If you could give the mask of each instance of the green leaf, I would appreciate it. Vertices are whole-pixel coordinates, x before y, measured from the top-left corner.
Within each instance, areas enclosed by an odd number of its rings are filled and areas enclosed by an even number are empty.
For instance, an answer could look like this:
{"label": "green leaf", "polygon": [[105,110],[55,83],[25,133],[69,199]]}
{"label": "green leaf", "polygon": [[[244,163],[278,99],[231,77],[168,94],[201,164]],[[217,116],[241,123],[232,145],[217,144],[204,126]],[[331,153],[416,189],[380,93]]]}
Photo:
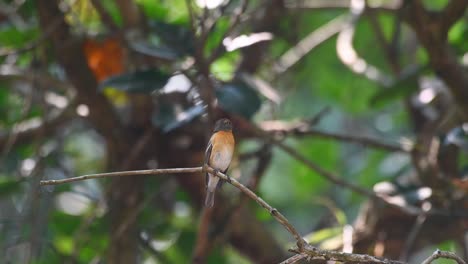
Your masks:
{"label": "green leaf", "polygon": [[54,245],[59,252],[66,255],[70,255],[72,253],[74,246],[74,244],[73,237],[69,236],[56,236],[53,242]]}
{"label": "green leaf", "polygon": [[121,75],[113,76],[105,80],[98,85],[101,90],[106,87],[113,87],[119,90],[131,93],[150,93],[155,90],[163,88],[168,81],[171,75],[167,74],[155,69],[148,69],[129,73],[125,73]]}
{"label": "green leaf", "polygon": [[423,3],[425,8],[432,11],[440,11],[448,4],[449,0],[424,0]]}
{"label": "green leaf", "polygon": [[249,119],[257,112],[261,105],[261,101],[256,91],[251,88],[244,83],[236,81],[236,82],[226,83],[216,90],[216,95],[219,104],[221,108],[228,112],[238,114],[244,117]]}
{"label": "green leaf", "polygon": [[121,26],[123,23],[123,19],[119,9],[115,1],[111,0],[104,0],[102,1],[101,1],[104,8],[109,14],[112,18],[112,19],[117,25]]}
{"label": "green leaf", "polygon": [[312,244],[317,244],[322,242],[328,239],[338,236],[342,234],[342,227],[329,227],[331,228],[326,228],[315,231],[312,233],[305,236],[306,241]]}
{"label": "green leaf", "polygon": [[149,0],[137,0],[136,2],[140,5],[142,10],[148,18],[166,21],[176,23],[189,23],[189,16],[188,11],[186,7],[186,2],[183,0],[159,1]]}
{"label": "green leaf", "polygon": [[240,52],[238,50],[236,51],[230,52],[225,54],[219,58],[214,61],[210,66],[210,71],[215,77],[216,78],[222,81],[229,81],[233,79],[240,56]]}
{"label": "green leaf", "polygon": [[170,48],[160,45],[156,45],[148,42],[142,41],[135,41],[130,43],[130,47],[134,50],[142,54],[146,55],[165,60],[170,60],[170,61],[178,59],[179,57],[178,53]]}
{"label": "green leaf", "polygon": [[182,25],[171,24],[159,21],[151,21],[150,25],[156,36],[160,42],[162,44],[166,47],[170,47],[170,49],[176,52],[179,56],[188,55],[194,54],[195,47],[192,35],[189,27]]}
{"label": "green leaf", "polygon": [[419,67],[407,69],[406,73],[403,73],[399,80],[396,81],[391,87],[384,89],[379,90],[370,100],[370,105],[374,107],[380,107],[385,105],[396,100],[402,99],[409,96],[417,90],[419,86],[418,84],[418,80],[420,73],[427,67],[423,67],[417,66]]}
{"label": "green leaf", "polygon": [[197,105],[187,109],[183,112],[177,115],[179,117],[164,126],[163,131],[167,133],[178,128],[183,126],[187,124],[193,120],[197,117],[201,116],[204,112],[204,106],[202,105]]}
{"label": "green leaf", "polygon": [[5,47],[18,48],[23,46],[27,44],[26,43],[31,41],[37,37],[38,33],[38,32],[37,28],[27,29],[23,29],[21,30],[14,27],[6,27],[8,28],[4,28],[0,29],[0,46]]}
{"label": "green leaf", "polygon": [[21,184],[23,181],[24,180],[8,177],[4,176],[0,176],[0,197],[2,196],[6,196],[16,192],[21,189]]}
{"label": "green leaf", "polygon": [[196,118],[200,116],[204,113],[204,105],[197,105],[190,107],[179,113],[176,113],[175,109],[174,104],[166,103],[162,103],[159,108],[157,112],[153,114],[152,121],[153,125],[161,128],[164,133],[167,133],[177,129],[189,123]]}

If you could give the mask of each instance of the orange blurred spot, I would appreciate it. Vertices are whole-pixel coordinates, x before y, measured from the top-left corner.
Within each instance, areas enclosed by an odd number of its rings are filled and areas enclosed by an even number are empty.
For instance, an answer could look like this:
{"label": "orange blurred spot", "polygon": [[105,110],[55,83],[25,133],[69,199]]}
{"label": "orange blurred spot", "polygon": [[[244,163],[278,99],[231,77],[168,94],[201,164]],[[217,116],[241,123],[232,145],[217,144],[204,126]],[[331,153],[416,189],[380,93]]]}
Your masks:
{"label": "orange blurred spot", "polygon": [[460,179],[454,178],[456,179],[452,179],[452,183],[458,188],[462,190],[463,190],[468,193],[468,178]]}
{"label": "orange blurred spot", "polygon": [[84,51],[87,59],[88,65],[94,74],[97,80],[100,81],[109,77],[123,72],[123,49],[120,44],[118,40],[114,38],[108,38],[103,41],[99,41],[92,39],[87,39],[84,44]]}

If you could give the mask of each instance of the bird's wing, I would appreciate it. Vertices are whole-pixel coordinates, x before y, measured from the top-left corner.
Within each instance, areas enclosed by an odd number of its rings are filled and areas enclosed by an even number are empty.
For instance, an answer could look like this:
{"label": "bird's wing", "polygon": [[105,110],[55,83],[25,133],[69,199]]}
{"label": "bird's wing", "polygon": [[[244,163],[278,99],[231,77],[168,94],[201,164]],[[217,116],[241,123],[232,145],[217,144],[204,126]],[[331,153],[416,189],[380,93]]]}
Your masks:
{"label": "bird's wing", "polygon": [[[212,140],[210,138],[210,142],[209,140],[208,145],[205,152],[205,158],[204,163],[208,165],[210,165],[210,158],[213,146],[212,144]],[[208,173],[206,173],[206,185],[208,185],[208,182],[209,178]]]}

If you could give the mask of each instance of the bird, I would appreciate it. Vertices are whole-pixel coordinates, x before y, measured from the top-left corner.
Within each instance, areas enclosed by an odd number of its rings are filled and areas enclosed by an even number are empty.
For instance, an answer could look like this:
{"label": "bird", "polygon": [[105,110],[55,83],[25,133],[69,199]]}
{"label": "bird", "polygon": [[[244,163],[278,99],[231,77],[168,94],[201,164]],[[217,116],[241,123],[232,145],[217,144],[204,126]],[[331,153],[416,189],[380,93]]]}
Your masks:
{"label": "bird", "polygon": [[[232,131],[233,127],[231,121],[225,117],[216,121],[212,135],[208,143],[205,153],[205,164],[211,167],[216,171],[226,173],[230,165],[233,155],[235,144],[234,137]],[[208,208],[212,207],[214,203],[215,192],[217,188],[221,186],[222,182],[219,177],[210,173],[206,173],[206,191],[205,206]]]}

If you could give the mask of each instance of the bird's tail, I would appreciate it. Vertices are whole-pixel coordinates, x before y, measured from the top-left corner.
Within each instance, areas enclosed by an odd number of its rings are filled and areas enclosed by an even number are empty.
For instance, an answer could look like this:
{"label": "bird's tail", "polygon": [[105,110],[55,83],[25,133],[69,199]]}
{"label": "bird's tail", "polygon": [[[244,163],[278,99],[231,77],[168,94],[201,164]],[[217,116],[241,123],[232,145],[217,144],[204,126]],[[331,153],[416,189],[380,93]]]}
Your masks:
{"label": "bird's tail", "polygon": [[208,174],[208,181],[206,189],[206,191],[205,206],[208,207],[208,208],[213,206],[214,204],[215,191],[216,191],[219,180],[219,178],[210,174]]}
{"label": "bird's tail", "polygon": [[213,207],[214,203],[215,191],[213,190],[214,191],[207,190],[206,195],[205,202],[205,206],[209,208],[212,207]]}

